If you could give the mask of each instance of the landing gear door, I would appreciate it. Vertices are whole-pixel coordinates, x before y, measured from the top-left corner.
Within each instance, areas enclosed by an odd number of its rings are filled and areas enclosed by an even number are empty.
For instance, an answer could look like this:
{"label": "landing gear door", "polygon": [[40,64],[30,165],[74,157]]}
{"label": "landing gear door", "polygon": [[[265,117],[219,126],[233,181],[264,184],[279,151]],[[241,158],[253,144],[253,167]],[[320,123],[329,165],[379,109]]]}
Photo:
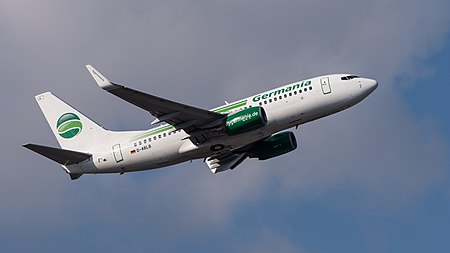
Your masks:
{"label": "landing gear door", "polygon": [[327,94],[331,93],[331,89],[329,79],[328,77],[324,77],[326,78],[321,78],[321,85],[323,93],[323,94]]}
{"label": "landing gear door", "polygon": [[118,163],[124,160],[123,159],[123,158],[120,146],[120,144],[115,144],[113,147],[113,154],[116,162]]}

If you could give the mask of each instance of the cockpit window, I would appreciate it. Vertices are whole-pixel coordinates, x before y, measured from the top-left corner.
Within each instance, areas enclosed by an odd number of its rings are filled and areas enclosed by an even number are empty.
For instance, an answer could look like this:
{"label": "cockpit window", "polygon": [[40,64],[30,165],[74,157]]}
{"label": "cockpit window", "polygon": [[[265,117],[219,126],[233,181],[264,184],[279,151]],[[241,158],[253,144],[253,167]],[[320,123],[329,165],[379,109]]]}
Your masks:
{"label": "cockpit window", "polygon": [[355,78],[359,78],[359,76],[354,75],[351,75],[347,76],[341,77],[341,80],[351,80]]}

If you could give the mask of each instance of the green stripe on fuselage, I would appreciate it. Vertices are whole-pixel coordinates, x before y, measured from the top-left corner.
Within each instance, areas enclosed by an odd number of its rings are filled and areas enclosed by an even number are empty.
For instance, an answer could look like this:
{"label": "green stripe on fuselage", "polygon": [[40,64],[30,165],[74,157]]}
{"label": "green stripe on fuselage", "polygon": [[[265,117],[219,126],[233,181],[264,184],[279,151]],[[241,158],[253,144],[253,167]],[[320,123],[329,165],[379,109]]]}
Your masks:
{"label": "green stripe on fuselage", "polygon": [[233,104],[227,105],[226,105],[223,107],[215,109],[214,112],[220,113],[224,113],[239,107],[244,106],[248,103],[246,102],[248,101],[244,100]]}
{"label": "green stripe on fuselage", "polygon": [[[171,130],[175,130],[175,128],[171,125],[166,125],[153,129],[149,130],[132,138],[131,137],[131,141],[135,141],[149,137],[159,134],[163,132]],[[244,100],[239,102],[231,104],[226,105],[213,110],[213,112],[220,113],[225,113],[237,108],[244,106],[248,103]]]}

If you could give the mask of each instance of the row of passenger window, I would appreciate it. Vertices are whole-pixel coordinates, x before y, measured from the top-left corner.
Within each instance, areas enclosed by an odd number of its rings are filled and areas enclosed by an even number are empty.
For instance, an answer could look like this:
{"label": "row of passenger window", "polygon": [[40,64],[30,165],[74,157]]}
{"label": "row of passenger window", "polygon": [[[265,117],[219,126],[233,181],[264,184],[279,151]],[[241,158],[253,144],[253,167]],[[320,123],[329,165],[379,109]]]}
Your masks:
{"label": "row of passenger window", "polygon": [[[307,92],[308,90],[308,88],[304,88],[302,92],[302,89],[301,89],[297,92],[298,91],[289,92],[288,94],[280,95],[277,97],[275,96],[272,101],[272,98],[267,99],[261,102],[259,102],[259,105],[262,106],[264,104],[271,103],[277,101],[278,99],[281,100],[284,98],[286,98],[294,95],[301,94],[303,92]],[[311,85],[309,88],[309,90],[311,90],[313,89]]]}
{"label": "row of passenger window", "polygon": [[[138,142],[135,142],[134,145],[136,147],[141,145],[146,144],[151,142],[153,138],[153,141],[163,138],[181,131],[182,130],[178,130],[176,131],[170,131],[169,133],[165,133],[153,136],[153,137],[149,137],[148,139],[144,139]],[[285,99],[289,96],[300,94],[303,92],[307,92],[308,88],[304,88],[302,92],[301,88],[298,92],[296,91],[290,92],[287,94],[281,95],[277,97],[271,98],[267,100],[267,99],[262,102],[258,102],[261,107],[264,102],[264,104],[271,103],[277,101],[277,99],[282,100],[284,96]],[[244,110],[253,106],[250,106],[252,105],[241,108],[240,110]],[[310,85],[309,90],[312,90],[312,85],[311,87]]]}
{"label": "row of passenger window", "polygon": [[169,136],[178,132],[181,132],[181,130],[175,130],[177,131],[172,131],[156,135],[153,136],[134,143],[135,148],[136,147],[144,144],[150,143],[152,140],[153,138],[153,141]]}

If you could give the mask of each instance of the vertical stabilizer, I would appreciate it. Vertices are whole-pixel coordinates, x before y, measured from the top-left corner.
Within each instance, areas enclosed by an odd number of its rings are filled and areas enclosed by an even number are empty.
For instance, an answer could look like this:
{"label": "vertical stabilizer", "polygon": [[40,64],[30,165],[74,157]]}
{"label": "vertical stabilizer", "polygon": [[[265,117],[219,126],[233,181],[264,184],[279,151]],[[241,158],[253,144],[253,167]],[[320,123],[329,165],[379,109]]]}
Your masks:
{"label": "vertical stabilizer", "polygon": [[36,99],[56,138],[60,145],[63,149],[74,150],[84,152],[92,151],[93,148],[108,141],[108,131],[103,128],[61,100],[50,92],[47,92],[36,96]]}

